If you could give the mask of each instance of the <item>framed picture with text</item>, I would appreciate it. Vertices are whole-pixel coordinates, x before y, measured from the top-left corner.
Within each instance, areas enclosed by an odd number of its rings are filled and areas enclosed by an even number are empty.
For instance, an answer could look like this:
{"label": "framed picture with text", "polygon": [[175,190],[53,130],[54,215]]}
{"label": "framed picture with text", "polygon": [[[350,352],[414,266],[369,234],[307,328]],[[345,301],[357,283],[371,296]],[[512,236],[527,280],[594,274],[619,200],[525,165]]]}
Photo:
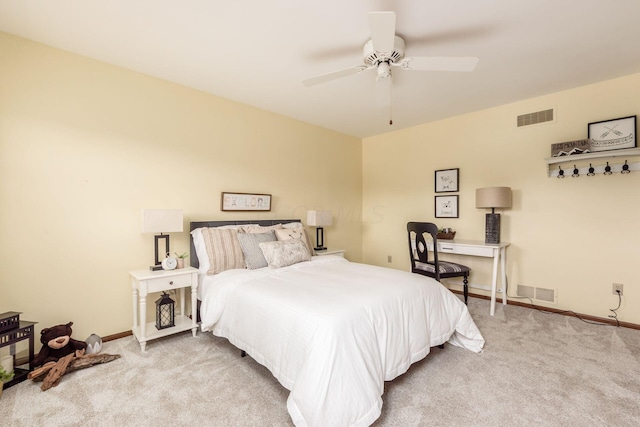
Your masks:
{"label": "framed picture with text", "polygon": [[222,192],[221,199],[221,211],[271,211],[271,194],[238,193]]}
{"label": "framed picture with text", "polygon": [[622,118],[604,121],[588,123],[588,137],[591,141],[591,150],[592,152],[613,150],[636,147],[636,115]]}
{"label": "framed picture with text", "polygon": [[435,218],[458,218],[458,200],[459,195],[451,195],[449,196],[435,196]]}
{"label": "framed picture with text", "polygon": [[455,169],[435,170],[435,193],[454,192],[459,192],[459,168],[453,168]]}

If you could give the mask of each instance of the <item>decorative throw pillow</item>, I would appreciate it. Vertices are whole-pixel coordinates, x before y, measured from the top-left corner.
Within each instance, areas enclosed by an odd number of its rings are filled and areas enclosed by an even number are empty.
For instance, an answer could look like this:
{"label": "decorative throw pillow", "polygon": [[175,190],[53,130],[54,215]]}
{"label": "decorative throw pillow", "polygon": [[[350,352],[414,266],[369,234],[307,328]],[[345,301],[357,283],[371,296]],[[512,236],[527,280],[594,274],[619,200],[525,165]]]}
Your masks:
{"label": "decorative throw pillow", "polygon": [[254,269],[266,267],[268,264],[259,245],[260,243],[277,241],[274,230],[271,230],[265,233],[238,233],[237,235],[244,257],[247,268]]}
{"label": "decorative throw pillow", "polygon": [[207,275],[213,275],[231,269],[245,268],[245,264],[243,255],[238,238],[238,233],[236,229],[202,228],[202,234],[204,239],[210,266]]}
{"label": "decorative throw pillow", "polygon": [[289,222],[291,223],[286,223],[282,224],[283,228],[287,229],[290,228],[296,228],[303,227],[303,224],[300,222]]}
{"label": "decorative throw pillow", "polygon": [[302,241],[305,245],[309,254],[312,253],[311,249],[306,232],[306,231],[303,227],[293,228],[278,230],[274,231],[278,241],[284,241],[294,239]]}
{"label": "decorative throw pillow", "polygon": [[[191,233],[196,254],[198,260],[199,270],[200,273],[207,274],[208,270],[210,269],[209,258],[206,245],[202,233],[203,227],[191,230]],[[215,229],[233,229],[237,230],[243,225],[224,225],[226,226],[212,227],[208,228]],[[247,224],[243,226],[258,226],[258,224]]]}
{"label": "decorative throw pillow", "polygon": [[242,226],[240,230],[245,233],[264,233],[272,230],[276,230],[281,229],[283,228],[282,224],[275,224],[277,225],[267,226],[256,226],[252,225]]}
{"label": "decorative throw pillow", "polygon": [[297,239],[290,239],[290,240],[261,243],[259,245],[269,266],[273,268],[279,268],[310,260],[310,255],[306,247],[302,241]]}

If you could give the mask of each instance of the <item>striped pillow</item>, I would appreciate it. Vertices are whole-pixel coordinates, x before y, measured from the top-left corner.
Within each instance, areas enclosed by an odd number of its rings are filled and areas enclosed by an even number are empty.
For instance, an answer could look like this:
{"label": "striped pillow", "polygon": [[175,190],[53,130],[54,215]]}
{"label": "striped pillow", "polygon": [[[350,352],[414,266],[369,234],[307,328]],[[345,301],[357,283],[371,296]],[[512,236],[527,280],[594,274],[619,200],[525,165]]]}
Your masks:
{"label": "striped pillow", "polygon": [[238,240],[236,229],[202,228],[202,235],[204,239],[207,253],[210,264],[207,274],[212,275],[231,269],[245,268],[245,263],[241,247]]}

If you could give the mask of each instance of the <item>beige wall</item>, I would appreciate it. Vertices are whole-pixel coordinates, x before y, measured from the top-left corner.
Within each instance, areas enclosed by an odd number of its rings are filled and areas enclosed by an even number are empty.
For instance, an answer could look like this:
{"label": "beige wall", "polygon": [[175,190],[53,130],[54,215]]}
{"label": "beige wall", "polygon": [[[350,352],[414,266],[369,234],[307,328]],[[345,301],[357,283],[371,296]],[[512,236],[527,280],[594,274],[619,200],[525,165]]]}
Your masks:
{"label": "beige wall", "polygon": [[[306,209],[316,208],[333,210],[335,224],[325,230],[327,244],[346,249],[349,259],[361,260],[361,140],[354,138],[32,42],[0,33],[0,277],[0,311],[22,311],[22,318],[39,322],[37,329],[74,320],[74,338],[85,339],[91,332],[103,336],[129,330],[133,324],[129,270],[145,268],[153,262],[153,236],[140,233],[140,217],[142,208],[183,208],[186,231],[190,220],[276,218],[306,218]],[[274,210],[265,214],[220,212],[220,191],[272,193]],[[188,232],[171,234],[171,251],[189,251]]]}
{"label": "beige wall", "polygon": [[[363,145],[363,262],[401,269],[409,269],[406,223],[411,220],[436,222],[439,226],[456,228],[458,238],[484,240],[484,209],[475,209],[475,188],[489,186],[510,186],[513,190],[513,209],[501,211],[503,240],[513,243],[508,250],[509,295],[514,295],[517,284],[556,289],[559,298],[555,307],[606,318],[619,301],[612,293],[612,282],[624,283],[624,296],[618,319],[640,324],[640,285],[637,266],[640,244],[639,195],[640,173],[559,179],[547,177],[545,158],[549,157],[551,143],[587,138],[587,123],[640,114],[640,74],[626,77],[448,119],[365,139]],[[434,170],[460,167],[460,219],[434,219]],[[556,122],[516,128],[516,115],[555,107],[557,115]],[[471,283],[489,285],[491,276],[490,260],[458,256],[457,261],[468,263],[473,269]],[[593,165],[602,165],[606,160],[595,159]],[[387,255],[392,255],[393,263],[387,263]]]}
{"label": "beige wall", "polygon": [[[129,271],[152,263],[153,236],[140,233],[140,211],[144,208],[183,208],[186,228],[189,220],[303,217],[308,208],[332,209],[336,223],[325,231],[328,245],[347,249],[349,259],[401,269],[408,268],[405,226],[408,220],[433,220],[433,170],[460,167],[460,219],[438,219],[438,225],[454,227],[461,238],[483,239],[485,211],[474,208],[474,188],[504,184],[514,189],[514,207],[503,212],[503,239],[511,242],[508,270],[511,288],[518,284],[558,289],[558,304],[553,306],[606,318],[618,301],[611,293],[611,282],[623,282],[625,295],[619,319],[640,324],[638,280],[635,266],[640,238],[638,189],[640,174],[555,179],[547,177],[545,162],[552,143],[584,138],[588,122],[637,114],[640,109],[640,74],[360,140],[126,70],[0,33],[0,259],[0,311],[23,311],[22,318],[40,322],[37,329],[73,320],[75,338],[82,339],[94,332],[103,336],[128,330],[132,323]],[[273,193],[273,212],[260,214],[219,212],[220,191]],[[514,121],[518,114],[556,107],[556,122],[517,129]],[[461,258],[473,268],[472,283],[489,284],[489,260]],[[188,251],[188,233],[172,234],[172,251]]]}

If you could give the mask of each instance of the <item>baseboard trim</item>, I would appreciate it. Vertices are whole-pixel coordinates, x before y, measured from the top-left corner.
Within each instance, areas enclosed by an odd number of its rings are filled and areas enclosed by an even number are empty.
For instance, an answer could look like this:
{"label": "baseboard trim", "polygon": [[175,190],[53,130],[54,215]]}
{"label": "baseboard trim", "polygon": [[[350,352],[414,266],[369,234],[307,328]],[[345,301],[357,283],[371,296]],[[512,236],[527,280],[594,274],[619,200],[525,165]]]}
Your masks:
{"label": "baseboard trim", "polygon": [[[584,320],[608,324],[614,326],[618,326],[636,330],[640,330],[640,325],[628,322],[624,322],[620,321],[619,323],[612,319],[599,317],[575,312],[567,310],[563,310],[516,301],[510,300],[508,298],[508,305],[513,305],[558,314],[573,317],[579,317]],[[481,295],[473,293],[469,293],[468,296],[487,300],[491,300],[489,296]],[[463,295],[463,292],[459,290],[449,289],[454,293]],[[496,298],[496,304],[501,304],[501,298]]]}
{"label": "baseboard trim", "polygon": [[107,337],[102,337],[102,342],[106,342],[126,337],[132,335],[132,331],[130,329],[129,331],[123,332],[118,333],[106,336]]}

